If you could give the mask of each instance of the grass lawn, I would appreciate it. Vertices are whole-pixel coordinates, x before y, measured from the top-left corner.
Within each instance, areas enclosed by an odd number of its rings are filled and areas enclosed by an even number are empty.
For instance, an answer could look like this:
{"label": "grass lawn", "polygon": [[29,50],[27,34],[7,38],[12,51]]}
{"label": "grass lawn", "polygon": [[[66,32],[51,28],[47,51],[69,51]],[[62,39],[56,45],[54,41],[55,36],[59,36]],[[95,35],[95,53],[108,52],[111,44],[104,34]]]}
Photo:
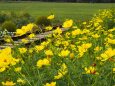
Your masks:
{"label": "grass lawn", "polygon": [[47,15],[51,13],[54,13],[56,16],[57,17],[60,19],[62,19],[71,18],[75,20],[75,19],[78,20],[85,19],[89,19],[93,14],[97,13],[99,9],[115,8],[115,4],[111,3],[105,3],[107,4],[101,3],[102,4],[92,3],[93,4],[89,3],[50,3],[46,2],[48,3],[38,2],[28,2],[24,3],[26,2],[10,3],[2,3],[1,1],[0,6],[0,11],[13,11],[18,13],[19,12],[27,12],[31,14],[31,15],[35,17],[38,16]]}

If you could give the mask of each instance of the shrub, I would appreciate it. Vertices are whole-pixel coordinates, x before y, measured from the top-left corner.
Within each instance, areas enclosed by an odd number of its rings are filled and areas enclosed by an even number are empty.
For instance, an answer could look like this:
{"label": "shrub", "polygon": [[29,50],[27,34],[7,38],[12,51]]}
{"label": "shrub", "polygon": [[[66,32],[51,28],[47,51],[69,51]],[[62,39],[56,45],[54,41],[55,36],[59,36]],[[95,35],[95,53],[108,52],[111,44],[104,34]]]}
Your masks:
{"label": "shrub", "polygon": [[7,15],[2,13],[0,13],[0,23],[2,23],[7,19]]}
{"label": "shrub", "polygon": [[3,30],[7,29],[9,32],[13,32],[16,31],[16,26],[14,22],[10,21],[5,21],[2,25],[2,30]]}
{"label": "shrub", "polygon": [[22,18],[23,17],[30,18],[32,16],[28,13],[23,12],[18,16]]}
{"label": "shrub", "polygon": [[47,26],[51,25],[51,21],[46,18],[48,17],[44,16],[40,16],[42,17],[38,17],[36,21],[36,24],[39,25],[43,26]]}
{"label": "shrub", "polygon": [[32,18],[30,14],[26,13],[21,13],[21,15],[20,13],[18,17],[17,15],[17,18],[12,21],[16,22],[16,24],[17,28],[21,28],[23,26],[29,24],[27,23],[31,23],[34,22],[34,18],[33,17]]}

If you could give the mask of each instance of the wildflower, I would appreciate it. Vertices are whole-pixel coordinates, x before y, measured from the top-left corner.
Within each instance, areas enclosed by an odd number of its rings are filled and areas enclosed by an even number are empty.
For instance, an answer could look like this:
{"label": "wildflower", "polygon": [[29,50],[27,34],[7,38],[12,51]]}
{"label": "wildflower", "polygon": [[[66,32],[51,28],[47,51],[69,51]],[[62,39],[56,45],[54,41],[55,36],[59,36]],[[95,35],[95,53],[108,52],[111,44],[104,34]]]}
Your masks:
{"label": "wildflower", "polygon": [[111,58],[111,57],[115,56],[115,49],[109,48],[105,51],[105,52],[100,55],[100,57],[97,57],[98,60],[105,61]]}
{"label": "wildflower", "polygon": [[28,36],[30,38],[31,38],[35,37],[35,33],[34,35],[33,33]]}
{"label": "wildflower", "polygon": [[58,71],[58,73],[55,77],[54,75],[54,79],[59,79],[63,77],[68,71],[67,66],[64,62],[61,66],[61,67]]}
{"label": "wildflower", "polygon": [[71,27],[73,24],[73,20],[67,20],[63,23],[62,27],[67,28]]}
{"label": "wildflower", "polygon": [[113,73],[115,73],[115,68],[112,69]]}
{"label": "wildflower", "polygon": [[26,81],[20,78],[18,78],[17,81],[17,83],[24,84],[26,83]]}
{"label": "wildflower", "polygon": [[12,81],[5,81],[7,82],[2,82],[2,85],[5,86],[13,86],[17,84]]}
{"label": "wildflower", "polygon": [[70,44],[70,48],[74,51],[76,50],[76,46],[74,44]]}
{"label": "wildflower", "polygon": [[81,34],[81,30],[79,29],[75,29],[77,30],[72,31],[72,36],[75,36]]}
{"label": "wildflower", "polygon": [[88,22],[83,22],[84,25],[88,24],[86,23]]}
{"label": "wildflower", "polygon": [[27,23],[25,30],[26,28],[26,33],[30,31],[31,33],[33,29],[36,25],[33,23],[29,23],[28,25]]}
{"label": "wildflower", "polygon": [[53,54],[54,53],[50,50],[46,50],[45,53],[47,56],[52,56]]}
{"label": "wildflower", "polygon": [[23,42],[21,43],[28,43],[29,40],[25,39],[20,40]]}
{"label": "wildflower", "polygon": [[28,32],[32,32],[34,26],[35,28],[36,25],[32,23],[27,24],[29,25],[24,26],[23,25],[21,29],[17,29],[16,31],[16,35],[19,36],[21,36],[27,33]]}
{"label": "wildflower", "polygon": [[42,45],[37,45],[36,47],[35,45],[35,50],[39,52],[40,51],[44,49],[44,46]]}
{"label": "wildflower", "polygon": [[43,65],[43,61],[41,59],[37,61],[37,67],[41,68]]}
{"label": "wildflower", "polygon": [[108,38],[108,43],[113,44],[115,44],[115,39],[112,39]]}
{"label": "wildflower", "polygon": [[33,48],[29,48],[29,52],[28,50],[29,53],[33,53],[34,49],[33,51]]}
{"label": "wildflower", "polygon": [[83,56],[86,51],[87,53],[87,49],[91,47],[92,45],[92,43],[88,43],[84,44],[80,45],[82,46],[78,46],[79,56],[80,57],[82,57]]}
{"label": "wildflower", "polygon": [[68,38],[69,38],[70,34],[70,32],[66,32],[65,37]]}
{"label": "wildflower", "polygon": [[51,83],[47,83],[43,86],[56,86],[56,82],[52,82]]}
{"label": "wildflower", "polygon": [[22,68],[20,67],[18,67],[13,70],[16,72],[20,72]]}
{"label": "wildflower", "polygon": [[79,40],[87,40],[88,39],[87,36],[83,36],[82,38],[79,38]]}
{"label": "wildflower", "polygon": [[88,29],[83,29],[83,32],[82,30],[81,34],[90,33],[90,30]]}
{"label": "wildflower", "polygon": [[102,50],[101,49],[101,47],[98,46],[93,49],[96,51]]}
{"label": "wildflower", "polygon": [[26,53],[27,49],[25,48],[18,48],[20,53],[22,53],[20,54]]}
{"label": "wildflower", "polygon": [[95,35],[92,35],[92,37],[97,39],[98,38],[101,36],[97,34],[93,34]]}
{"label": "wildflower", "polygon": [[66,48],[69,44],[69,42],[67,41],[62,41],[62,43]]}
{"label": "wildflower", "polygon": [[19,59],[17,59],[13,58],[11,52],[11,48],[9,47],[7,48],[6,48],[0,51],[0,72],[2,72],[6,70],[6,68],[10,68],[8,67],[15,65],[18,61],[19,63]]}
{"label": "wildflower", "polygon": [[13,39],[9,36],[5,36],[4,39],[5,42],[9,43],[13,43]]}
{"label": "wildflower", "polygon": [[97,72],[96,71],[95,67],[90,66],[89,68],[86,67],[84,68],[86,72],[86,74],[100,74]]}
{"label": "wildflower", "polygon": [[46,18],[50,20],[54,19],[55,16],[53,15],[51,15]]}
{"label": "wildflower", "polygon": [[41,59],[37,61],[37,67],[40,68],[43,66],[45,66],[50,65],[50,61],[48,59],[44,58],[42,61]]}
{"label": "wildflower", "polygon": [[113,34],[108,34],[108,37],[113,38]]}
{"label": "wildflower", "polygon": [[17,29],[16,31],[16,35],[19,36],[23,35],[24,33],[22,29]]}
{"label": "wildflower", "polygon": [[52,40],[47,40],[49,41],[45,41],[40,44],[43,46],[47,46],[50,42]]}
{"label": "wildflower", "polygon": [[62,31],[58,26],[56,30],[54,30],[54,34],[61,34],[62,32]]}
{"label": "wildflower", "polygon": [[6,42],[10,43],[12,41],[9,39],[5,39]]}
{"label": "wildflower", "polygon": [[0,72],[2,72],[6,70],[6,67],[1,67],[0,70]]}
{"label": "wildflower", "polygon": [[52,30],[53,27],[52,26],[48,26],[44,28],[47,30],[47,31]]}
{"label": "wildflower", "polygon": [[70,51],[68,50],[62,50],[59,55],[60,56],[65,57],[69,55]]}
{"label": "wildflower", "polygon": [[70,59],[73,59],[75,57],[74,53],[70,53]]}

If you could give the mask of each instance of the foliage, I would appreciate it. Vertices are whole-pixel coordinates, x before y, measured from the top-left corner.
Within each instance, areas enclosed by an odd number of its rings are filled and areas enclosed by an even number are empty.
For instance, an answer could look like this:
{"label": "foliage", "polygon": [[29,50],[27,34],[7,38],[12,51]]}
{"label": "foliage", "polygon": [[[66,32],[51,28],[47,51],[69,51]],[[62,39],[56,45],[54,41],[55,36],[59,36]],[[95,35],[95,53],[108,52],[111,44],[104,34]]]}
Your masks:
{"label": "foliage", "polygon": [[5,20],[9,19],[8,15],[5,13],[4,12],[0,12],[0,24],[2,24]]}
{"label": "foliage", "polygon": [[[19,46],[15,46],[12,50],[10,47],[0,50],[0,85],[12,86],[16,85],[17,86],[66,86],[114,86],[115,84],[115,31],[115,27],[104,27],[106,26],[103,21],[104,21],[104,17],[110,18],[109,15],[104,14],[103,16],[94,17],[89,21],[80,23],[79,27],[70,19],[65,21],[62,25],[64,29],[70,28],[69,30],[64,33],[63,34],[61,28],[57,27],[53,32],[53,33],[47,36],[45,41],[41,42],[38,46],[34,43],[32,43],[28,48],[24,45],[23,41]],[[25,34],[24,32],[31,30],[34,25],[35,24],[28,24],[16,32],[19,34]],[[31,34],[28,40],[28,42],[30,38],[35,37],[35,34]],[[111,14],[111,11],[114,12],[113,10],[106,10],[106,12],[110,13]],[[101,12],[105,13],[105,10]],[[113,14],[112,14],[113,17],[115,15]]]}
{"label": "foliage", "polygon": [[41,16],[37,18],[36,23],[39,27],[39,25],[43,26],[47,26],[51,25],[51,21],[49,19],[48,20],[46,16]]}
{"label": "foliage", "polygon": [[10,32],[15,32],[16,30],[16,26],[14,22],[10,21],[5,21],[2,25],[2,30],[6,30],[5,29]]}

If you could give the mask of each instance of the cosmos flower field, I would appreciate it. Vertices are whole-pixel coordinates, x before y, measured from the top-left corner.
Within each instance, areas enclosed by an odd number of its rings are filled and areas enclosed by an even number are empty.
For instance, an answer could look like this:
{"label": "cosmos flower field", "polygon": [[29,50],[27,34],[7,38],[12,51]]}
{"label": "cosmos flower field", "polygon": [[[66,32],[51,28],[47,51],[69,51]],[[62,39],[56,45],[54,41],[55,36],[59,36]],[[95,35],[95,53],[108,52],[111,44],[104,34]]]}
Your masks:
{"label": "cosmos flower field", "polygon": [[[23,44],[28,41],[23,39],[21,44],[20,45],[13,48],[8,47],[0,50],[0,86],[115,86],[115,10],[105,9],[96,14],[91,20],[87,21],[85,21],[79,24],[75,23],[72,19],[68,19],[66,20],[62,23],[62,28],[66,29],[70,29],[62,33],[62,31],[60,27],[58,27],[54,30],[52,30],[52,26],[48,26],[47,25],[46,30],[51,30],[54,32],[53,33],[47,36],[45,41],[40,42],[40,44],[32,43],[28,47]],[[36,25],[33,23],[31,23],[25,26],[24,26],[20,29],[16,29],[16,35],[19,36],[26,34],[27,32],[31,32],[31,34],[27,37],[31,38],[35,36],[36,34],[31,31]],[[51,20],[55,18],[54,14],[47,17]],[[10,37],[10,39],[5,39],[6,42],[13,42]]]}

